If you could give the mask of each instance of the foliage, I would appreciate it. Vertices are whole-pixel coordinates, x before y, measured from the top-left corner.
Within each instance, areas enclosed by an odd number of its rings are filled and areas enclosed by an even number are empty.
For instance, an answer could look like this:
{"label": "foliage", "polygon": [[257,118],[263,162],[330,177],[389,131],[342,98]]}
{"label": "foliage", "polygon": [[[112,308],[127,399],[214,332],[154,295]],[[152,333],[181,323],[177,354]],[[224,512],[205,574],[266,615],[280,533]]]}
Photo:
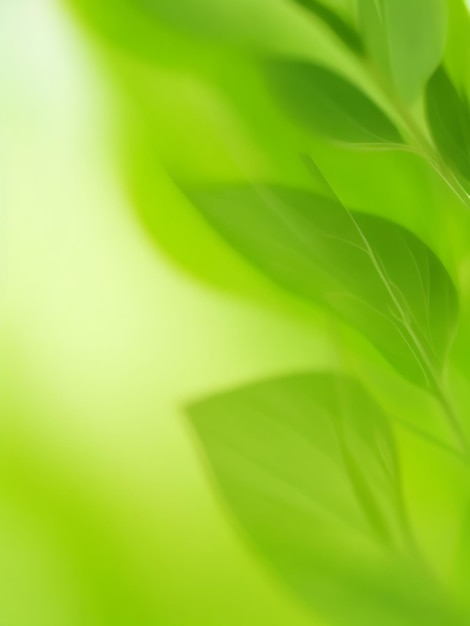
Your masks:
{"label": "foliage", "polygon": [[[469,334],[468,239],[470,231],[470,118],[467,67],[457,60],[469,56],[470,37],[463,36],[464,0],[359,0],[355,3],[311,0],[217,4],[201,0],[187,0],[188,12],[159,1],[122,4],[119,19],[89,2],[76,0],[76,8],[112,44],[106,54],[128,100],[126,162],[129,183],[148,230],[181,266],[205,280],[257,300],[244,274],[247,262],[253,270],[327,318],[332,342],[342,354],[335,370],[298,372],[246,384],[192,403],[187,410],[202,453],[220,493],[252,547],[325,623],[347,626],[463,625],[470,620],[470,607],[464,590],[470,564],[468,512],[470,493],[469,395],[467,391]],[[186,210],[169,232],[170,220],[152,196],[152,160],[158,150]],[[241,135],[251,141],[257,158],[249,159],[220,111],[224,106],[237,117]],[[432,487],[433,477],[457,476],[460,480],[443,479],[450,499],[459,504],[446,512]],[[446,519],[444,549],[440,550],[430,511],[438,511]],[[167,38],[172,54],[159,49],[157,33]],[[213,255],[203,267],[200,261],[208,241]],[[432,430],[431,411],[439,415],[443,428]],[[194,136],[185,132],[187,117],[194,117]],[[183,81],[189,72],[204,91]],[[174,125],[166,126],[176,107],[180,112]],[[166,82],[168,70],[175,72],[174,82]]]}

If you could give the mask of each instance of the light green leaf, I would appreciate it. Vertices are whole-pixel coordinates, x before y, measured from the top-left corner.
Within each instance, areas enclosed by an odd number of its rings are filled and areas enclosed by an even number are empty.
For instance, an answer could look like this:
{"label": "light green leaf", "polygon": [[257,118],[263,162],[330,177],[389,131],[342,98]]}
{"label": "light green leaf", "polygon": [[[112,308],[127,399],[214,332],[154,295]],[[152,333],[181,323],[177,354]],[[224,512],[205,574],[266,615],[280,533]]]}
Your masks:
{"label": "light green leaf", "polygon": [[305,190],[283,187],[218,186],[213,188],[189,191],[188,195],[207,219],[234,247],[274,280],[297,295],[324,304],[363,333],[402,375],[414,382],[435,392],[454,331],[458,309],[456,292],[448,273],[433,252],[409,231],[383,218],[349,211],[334,197],[325,197]]}
{"label": "light green leaf", "polygon": [[416,99],[427,80],[442,60],[446,36],[446,0],[358,0],[359,14],[361,29],[369,53],[375,62],[391,80],[399,95],[406,101],[412,101]]}
{"label": "light green leaf", "polygon": [[467,0],[447,0],[448,20],[448,32],[445,55],[443,63],[448,71],[454,83],[460,88],[468,88],[470,85],[470,12]]}
{"label": "light green leaf", "polygon": [[301,123],[312,130],[331,139],[344,142],[361,143],[401,142],[400,134],[388,117],[364,94],[351,83],[326,68],[305,62],[291,61],[277,61],[266,64],[266,72],[269,83],[275,94],[286,109],[290,113]]}
{"label": "light green leaf", "polygon": [[435,590],[412,536],[402,498],[394,439],[385,415],[359,384],[348,377],[326,373],[308,373],[257,383],[201,401],[188,410],[220,491],[253,545],[284,580],[317,612],[333,624],[348,626],[415,626],[422,623],[428,626],[450,626],[459,623],[451,611],[446,609],[439,592]]}
{"label": "light green leaf", "polygon": [[470,185],[470,107],[465,94],[459,94],[444,69],[439,68],[428,83],[426,94],[426,109],[428,122],[436,145],[447,162],[466,183]]}

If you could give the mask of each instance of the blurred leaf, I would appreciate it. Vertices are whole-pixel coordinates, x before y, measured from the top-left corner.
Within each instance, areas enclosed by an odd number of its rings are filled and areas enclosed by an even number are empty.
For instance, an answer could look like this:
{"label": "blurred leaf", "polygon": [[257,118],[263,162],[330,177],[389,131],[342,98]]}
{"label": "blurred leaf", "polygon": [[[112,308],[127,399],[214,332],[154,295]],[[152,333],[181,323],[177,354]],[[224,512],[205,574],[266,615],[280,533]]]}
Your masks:
{"label": "blurred leaf", "polygon": [[305,62],[289,61],[278,61],[267,64],[266,69],[268,81],[276,95],[289,113],[310,129],[333,140],[356,143],[401,142],[400,134],[394,125],[378,107],[365,95],[351,83],[340,76],[325,68]]}
{"label": "blurred leaf", "polygon": [[446,34],[446,0],[358,0],[359,14],[362,33],[370,55],[378,65],[391,79],[399,95],[408,102],[417,98],[426,81],[441,61],[444,50]]}
{"label": "blurred leaf", "polygon": [[460,88],[466,89],[470,84],[470,11],[466,0],[447,0],[448,20],[448,32],[444,64],[453,82]]}
{"label": "blurred leaf", "polygon": [[402,375],[414,382],[434,391],[454,332],[458,309],[456,292],[448,273],[433,252],[414,235],[402,227],[378,216],[349,212],[336,197],[324,197],[309,191],[285,187],[218,186],[213,188],[188,191],[188,195],[207,219],[239,252],[247,257],[274,280],[297,295],[323,304],[338,313],[367,337]]}
{"label": "blurred leaf", "polygon": [[470,182],[470,107],[465,94],[460,95],[455,88],[446,72],[443,68],[439,68],[428,83],[426,94],[426,109],[428,122],[436,145],[446,160],[466,182]]}
{"label": "blurred leaf", "polygon": [[315,0],[292,0],[297,4],[303,7],[308,11],[312,13],[324,23],[351,51],[357,54],[361,54],[363,50],[362,42],[359,35],[355,29],[336,12],[322,2]]}
{"label": "blurred leaf", "polygon": [[438,626],[460,623],[440,604],[441,600],[416,553],[400,494],[399,475],[394,440],[385,415],[359,384],[348,377],[326,373],[308,373],[257,383],[204,400],[190,407],[189,413],[220,490],[251,541],[269,563],[309,605],[332,623],[347,626],[415,626],[419,624]]}

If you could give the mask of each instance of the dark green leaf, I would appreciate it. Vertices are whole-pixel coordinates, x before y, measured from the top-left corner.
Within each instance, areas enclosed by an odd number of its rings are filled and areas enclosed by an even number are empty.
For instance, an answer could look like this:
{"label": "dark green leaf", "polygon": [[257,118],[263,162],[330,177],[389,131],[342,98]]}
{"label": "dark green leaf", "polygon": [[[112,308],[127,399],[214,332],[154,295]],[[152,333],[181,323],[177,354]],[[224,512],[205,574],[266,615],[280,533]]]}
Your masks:
{"label": "dark green leaf", "polygon": [[441,606],[416,552],[400,493],[399,475],[394,440],[385,415],[359,384],[347,377],[325,373],[311,373],[262,382],[210,398],[191,407],[189,411],[199,438],[221,491],[252,543],[274,569],[309,605],[332,623],[347,626],[439,626],[459,623]]}
{"label": "dark green leaf", "polygon": [[268,81],[276,95],[289,113],[310,129],[329,138],[339,141],[356,143],[401,142],[400,134],[394,125],[372,101],[347,80],[325,68],[305,62],[287,61],[276,61],[266,66]]}
{"label": "dark green leaf", "polygon": [[399,95],[407,101],[416,99],[428,78],[440,63],[443,55],[446,35],[446,0],[359,0],[359,13],[362,33],[369,53],[381,69],[389,76]]}
{"label": "dark green leaf", "polygon": [[395,368],[411,381],[434,390],[454,331],[458,308],[456,292],[448,273],[432,251],[410,232],[388,220],[371,215],[350,212],[334,197],[327,198],[305,190],[281,187],[220,186],[215,188],[190,191],[189,196],[208,220],[233,246],[273,279],[297,295],[325,304],[362,332],[376,346]]}
{"label": "dark green leaf", "polygon": [[458,93],[444,69],[440,67],[429,81],[426,92],[426,109],[428,122],[436,145],[446,160],[466,182],[470,182],[470,107],[466,96]]}
{"label": "dark green leaf", "polygon": [[315,0],[293,0],[294,2],[303,7],[325,23],[330,30],[352,51],[357,54],[361,54],[363,50],[362,42],[357,31],[333,10],[322,2]]}

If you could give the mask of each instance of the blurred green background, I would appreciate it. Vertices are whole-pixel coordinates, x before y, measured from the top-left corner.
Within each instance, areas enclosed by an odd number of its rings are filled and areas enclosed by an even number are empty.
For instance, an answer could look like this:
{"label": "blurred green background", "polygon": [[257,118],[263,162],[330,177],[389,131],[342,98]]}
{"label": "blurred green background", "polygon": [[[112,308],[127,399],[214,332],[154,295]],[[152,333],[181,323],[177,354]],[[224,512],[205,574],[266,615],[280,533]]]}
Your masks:
{"label": "blurred green background", "polygon": [[[267,180],[306,187],[310,178],[299,155],[311,149],[344,201],[367,212],[392,216],[438,253],[461,290],[464,310],[468,310],[469,219],[457,199],[424,161],[407,152],[348,153],[338,160],[336,150],[316,137],[305,135],[271,99],[259,69],[268,57],[317,59],[353,78],[380,102],[381,97],[359,66],[319,23],[306,18],[301,6],[286,0],[188,1],[4,0],[0,6],[0,207],[1,354],[0,359],[0,626],[302,626],[320,624],[246,545],[237,526],[216,494],[183,407],[211,393],[269,376],[341,365],[365,379],[384,404],[407,424],[444,439],[449,436],[431,399],[391,373],[391,367],[361,338],[320,311],[281,291],[232,251],[199,216],[176,185],[180,182]],[[399,433],[406,468],[412,469],[406,487],[424,551],[445,580],[460,539],[460,517],[468,505],[468,481],[459,463],[418,442],[404,429]],[[347,0],[333,2],[345,15],[351,6]],[[463,340],[460,358],[465,360],[467,344]],[[449,58],[458,72],[462,60]]]}
{"label": "blurred green background", "polygon": [[[0,592],[0,625],[5,626],[139,625],[190,626],[311,624],[302,610],[243,546],[207,483],[181,408],[190,399],[215,388],[288,367],[296,368],[327,361],[331,357],[323,336],[303,324],[291,325],[289,316],[200,287],[154,246],[133,213],[132,204],[115,164],[116,91],[65,7],[51,1],[17,0],[0,4],[2,94],[1,101],[1,275]],[[155,158],[152,183],[167,212],[186,208]],[[277,297],[262,280],[251,276],[245,280],[271,298]],[[193,155],[201,165],[211,167],[210,155]]]}

